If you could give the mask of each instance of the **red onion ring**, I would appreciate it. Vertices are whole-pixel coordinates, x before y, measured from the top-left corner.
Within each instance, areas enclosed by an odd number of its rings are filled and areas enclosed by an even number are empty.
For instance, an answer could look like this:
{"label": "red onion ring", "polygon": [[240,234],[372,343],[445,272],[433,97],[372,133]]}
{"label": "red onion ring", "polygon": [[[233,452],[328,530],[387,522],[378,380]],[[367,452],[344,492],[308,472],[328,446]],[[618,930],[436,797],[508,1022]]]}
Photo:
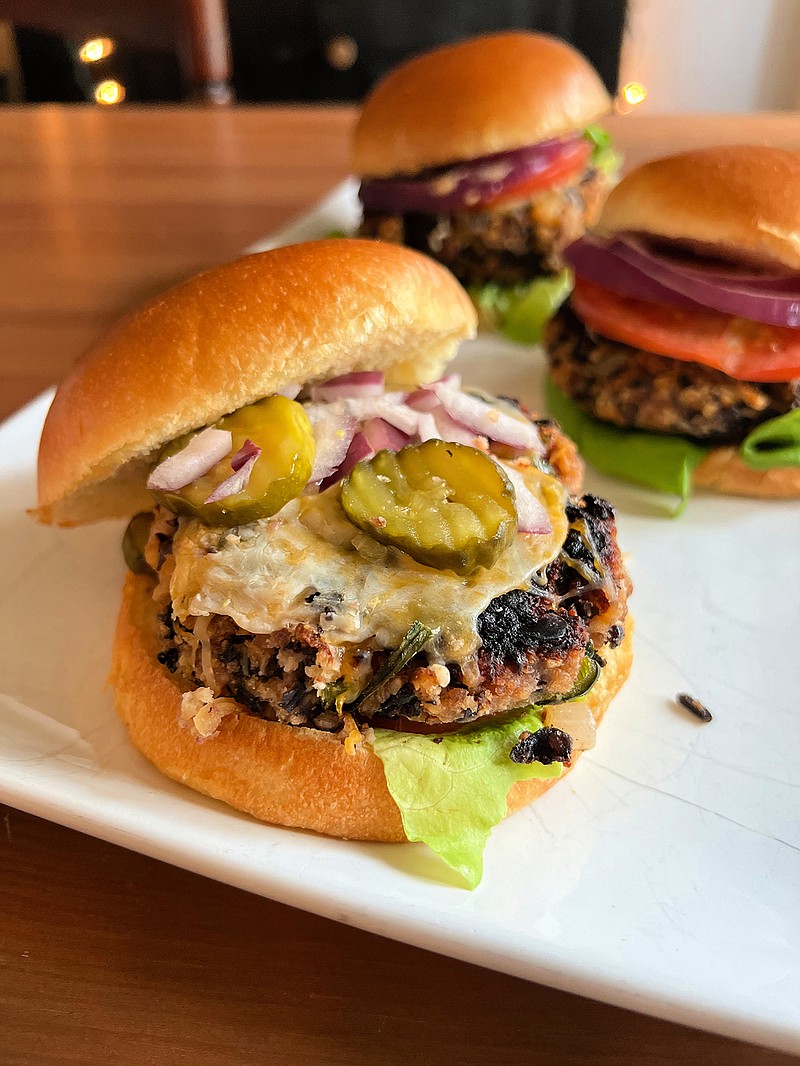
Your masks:
{"label": "red onion ring", "polygon": [[768,289],[776,288],[789,292],[795,291],[798,284],[798,276],[796,272],[788,271],[763,271],[755,272],[751,268],[705,258],[705,252],[700,248],[693,259],[687,258],[691,253],[687,252],[679,255],[669,250],[661,251],[649,247],[647,239],[640,235],[635,236],[623,234],[618,239],[638,243],[652,254],[679,268],[690,276],[698,275],[706,279],[750,287]]}
{"label": "red onion ring", "polygon": [[562,138],[553,139],[464,162],[442,171],[426,179],[385,179],[367,180],[361,183],[360,197],[365,210],[396,213],[419,212],[429,214],[444,214],[474,207],[502,196],[505,191],[546,171],[562,155],[582,140],[582,133],[575,133]]}
{"label": "red onion ring", "polygon": [[675,292],[634,268],[615,254],[610,246],[593,237],[584,236],[567,248],[563,254],[566,263],[574,270],[575,274],[627,296],[650,302],[671,304],[676,306],[699,309],[702,305]]}
{"label": "red onion ring", "polygon": [[624,295],[653,302],[692,308],[703,307],[750,320],[783,327],[800,328],[800,275],[753,278],[752,274],[739,282],[726,272],[721,275],[712,265],[706,272],[701,258],[688,268],[682,263],[652,252],[636,237],[628,235],[607,242],[591,237],[583,237],[567,249],[565,259],[578,274]]}

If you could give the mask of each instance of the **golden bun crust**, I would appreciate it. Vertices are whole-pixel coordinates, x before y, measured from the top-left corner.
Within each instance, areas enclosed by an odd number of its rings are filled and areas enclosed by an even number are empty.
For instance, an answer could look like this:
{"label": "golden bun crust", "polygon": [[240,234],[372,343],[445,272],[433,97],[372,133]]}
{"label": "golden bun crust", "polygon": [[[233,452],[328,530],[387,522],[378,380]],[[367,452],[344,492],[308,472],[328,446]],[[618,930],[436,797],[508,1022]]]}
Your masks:
{"label": "golden bun crust", "polygon": [[[146,577],[127,574],[114,645],[112,679],[116,692],[116,706],[135,746],[168,777],[269,823],[310,829],[339,838],[396,842],[405,840],[400,813],[387,788],[382,763],[369,747],[361,746],[353,756],[347,754],[341,742],[327,733],[265,721],[244,713],[224,718],[217,735],[200,744],[178,724],[181,692],[165,669],[158,665],[155,610],[151,596],[152,584]],[[607,665],[587,700],[598,721],[628,675],[632,659],[630,622],[622,646],[607,652]],[[509,795],[509,810],[515,810],[537,797],[555,782],[534,780],[515,784]]]}
{"label": "golden bun crust", "polygon": [[695,486],[719,493],[739,496],[765,498],[800,498],[800,467],[778,467],[763,471],[756,471],[744,463],[734,446],[716,448],[709,452],[694,471],[693,482]]}
{"label": "golden bun crust", "polygon": [[579,130],[611,110],[611,102],[597,72],[581,54],[559,39],[528,32],[509,32],[486,35],[436,49],[401,64],[378,83],[366,100],[354,132],[352,167],[359,176],[374,178],[414,174],[429,167],[471,159],[536,143]]}
{"label": "golden bun crust", "polygon": [[766,146],[720,146],[685,152],[652,161],[632,170],[610,193],[596,228],[598,235],[609,236],[619,232],[642,232],[698,246],[700,250],[759,265],[779,265],[800,271],[800,153]]}
{"label": "golden bun crust", "polygon": [[280,248],[227,263],[176,286],[125,318],[81,358],[59,388],[45,422],[39,453],[39,506],[35,516],[42,522],[69,525],[128,515],[153,505],[145,489],[146,469],[164,443],[295,382],[306,382],[360,369],[383,369],[389,382],[410,384],[437,378],[460,341],[475,333],[476,315],[468,296],[449,272],[429,258],[400,246],[372,241],[331,239]]}

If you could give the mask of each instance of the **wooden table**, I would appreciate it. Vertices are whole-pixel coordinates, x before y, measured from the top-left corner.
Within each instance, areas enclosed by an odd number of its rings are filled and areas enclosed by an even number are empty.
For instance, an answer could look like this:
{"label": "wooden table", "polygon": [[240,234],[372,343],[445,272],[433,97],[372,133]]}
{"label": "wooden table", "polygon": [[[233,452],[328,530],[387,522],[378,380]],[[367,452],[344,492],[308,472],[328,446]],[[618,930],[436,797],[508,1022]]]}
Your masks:
{"label": "wooden table", "polygon": [[[0,812],[0,1063],[4,1066],[128,1063],[218,1066],[346,1064],[518,1064],[639,1063],[780,1064],[796,1060],[595,1003],[387,941],[221,885],[5,807]],[[6,415],[60,377],[75,356],[117,316],[142,298],[205,266],[228,258],[308,205],[345,174],[352,113],[344,109],[199,111],[183,109],[119,110],[51,107],[0,111],[0,415]],[[616,137],[631,161],[709,139],[708,119],[614,119]],[[745,118],[733,116],[714,122],[717,140],[758,140],[800,148],[800,116]]]}

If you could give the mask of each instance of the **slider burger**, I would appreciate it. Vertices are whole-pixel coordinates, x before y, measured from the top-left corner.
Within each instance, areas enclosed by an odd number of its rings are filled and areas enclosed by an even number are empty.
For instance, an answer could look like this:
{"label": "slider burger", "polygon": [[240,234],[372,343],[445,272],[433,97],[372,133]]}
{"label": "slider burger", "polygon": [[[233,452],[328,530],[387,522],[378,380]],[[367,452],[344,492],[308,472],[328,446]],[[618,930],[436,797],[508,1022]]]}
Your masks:
{"label": "slider burger", "polygon": [[515,404],[466,391],[442,370],[461,340],[474,333],[475,313],[463,290],[443,267],[414,252],[378,242],[330,240],[277,249],[218,267],[173,289],[124,320],[80,362],[59,389],[44,426],[39,457],[39,520],[65,525],[136,513],[125,534],[126,580],[112,659],[116,705],[135,745],[168,776],[266,821],[347,838],[388,841],[424,840],[474,885],[480,877],[482,849],[493,824],[546,789],[593,740],[595,723],[627,675],[631,652],[625,629],[629,582],[617,547],[613,511],[605,501],[577,494],[581,470],[574,447],[552,422],[534,422]]}
{"label": "slider burger", "polygon": [[800,154],[768,147],[714,147],[655,160],[629,173],[611,193],[595,232],[576,242],[565,254],[575,273],[575,291],[547,328],[546,341],[551,366],[550,407],[590,461],[604,471],[686,497],[692,484],[731,494],[781,497],[800,496]]}
{"label": "slider burger", "polygon": [[554,38],[525,31],[483,36],[434,50],[404,63],[379,82],[365,102],[353,136],[353,169],[362,179],[363,222],[359,234],[413,247],[443,262],[468,289],[485,322],[521,343],[539,343],[543,324],[569,293],[570,277],[562,257],[563,250],[593,224],[615,179],[618,161],[605,131],[593,124],[611,109],[611,103],[597,72],[578,51]]}

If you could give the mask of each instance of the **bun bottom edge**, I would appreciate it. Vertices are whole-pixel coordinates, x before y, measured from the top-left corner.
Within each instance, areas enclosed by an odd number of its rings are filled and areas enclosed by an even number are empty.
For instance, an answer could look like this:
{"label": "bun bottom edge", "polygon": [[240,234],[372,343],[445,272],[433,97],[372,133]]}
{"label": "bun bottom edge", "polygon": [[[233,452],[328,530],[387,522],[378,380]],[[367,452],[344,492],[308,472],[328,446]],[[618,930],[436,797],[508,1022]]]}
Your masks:
{"label": "bun bottom edge", "polygon": [[[199,743],[178,721],[182,691],[155,659],[158,645],[151,581],[145,577],[127,574],[114,642],[111,678],[116,694],[115,707],[137,749],[166,776],[265,822],[314,831],[339,838],[387,842],[406,841],[399,810],[388,791],[382,763],[369,746],[362,745],[350,756],[340,741],[328,733],[266,721],[245,713],[224,718],[217,735]],[[617,649],[603,649],[607,664],[586,700],[598,722],[628,676],[632,660],[632,620],[628,619],[624,641]],[[508,795],[509,814],[532,801],[563,777],[514,783]]]}
{"label": "bun bottom edge", "polygon": [[788,499],[800,497],[800,467],[776,467],[762,471],[755,470],[743,462],[735,446],[720,446],[712,449],[703,459],[694,471],[693,482],[696,487],[722,494],[758,498]]}

